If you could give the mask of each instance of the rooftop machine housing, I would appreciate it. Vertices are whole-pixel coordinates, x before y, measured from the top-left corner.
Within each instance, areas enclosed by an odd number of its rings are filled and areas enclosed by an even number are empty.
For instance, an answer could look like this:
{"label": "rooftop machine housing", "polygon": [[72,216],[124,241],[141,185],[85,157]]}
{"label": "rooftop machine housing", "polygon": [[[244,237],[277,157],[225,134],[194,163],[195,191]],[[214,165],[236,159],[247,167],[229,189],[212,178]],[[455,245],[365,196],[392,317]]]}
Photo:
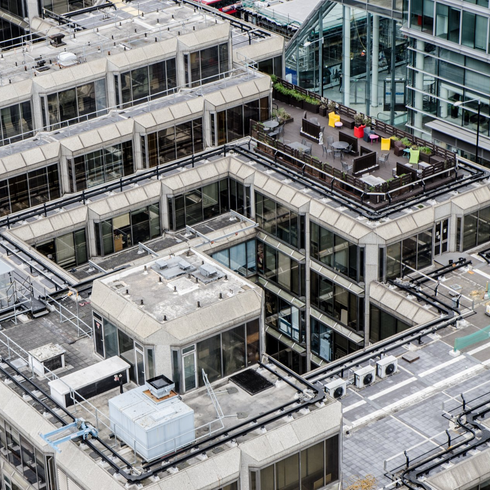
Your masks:
{"label": "rooftop machine housing", "polygon": [[[194,410],[184,403],[173,391],[159,398],[146,386],[141,386],[109,400],[109,411],[112,431],[119,439],[123,441],[140,455],[145,461],[150,461],[171,453],[195,440],[194,415]],[[149,381],[160,381],[155,379]]]}

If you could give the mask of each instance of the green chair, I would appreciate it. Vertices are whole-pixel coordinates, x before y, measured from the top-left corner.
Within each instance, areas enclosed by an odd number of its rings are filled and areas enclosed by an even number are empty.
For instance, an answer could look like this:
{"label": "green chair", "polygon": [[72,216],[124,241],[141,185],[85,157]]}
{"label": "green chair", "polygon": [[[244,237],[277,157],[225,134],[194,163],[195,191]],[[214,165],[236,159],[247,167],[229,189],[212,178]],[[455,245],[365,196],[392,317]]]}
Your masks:
{"label": "green chair", "polygon": [[410,149],[410,154],[409,163],[418,166],[420,154],[420,150],[418,150]]}

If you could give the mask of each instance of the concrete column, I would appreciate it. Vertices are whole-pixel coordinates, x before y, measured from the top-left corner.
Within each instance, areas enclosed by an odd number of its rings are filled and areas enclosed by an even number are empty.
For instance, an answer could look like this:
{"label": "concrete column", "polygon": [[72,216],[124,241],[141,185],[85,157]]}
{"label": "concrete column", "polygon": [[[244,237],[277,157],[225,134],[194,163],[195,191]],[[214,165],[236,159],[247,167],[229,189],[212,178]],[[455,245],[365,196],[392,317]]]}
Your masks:
{"label": "concrete column", "polygon": [[59,168],[61,193],[63,194],[72,193],[69,179],[69,175],[68,166],[72,164],[72,158],[67,158],[67,155],[62,155],[60,159]]}
{"label": "concrete column", "polygon": [[[448,103],[443,101],[444,100],[440,100],[440,117],[445,119],[448,115]],[[439,91],[440,91],[440,95],[441,99],[443,99],[447,100],[448,98],[448,92],[447,88],[443,87],[441,83],[441,85]]]}
{"label": "concrete column", "polygon": [[[143,160],[142,148],[141,137],[142,135],[138,132],[133,132],[133,152],[134,170],[135,172],[142,169],[146,168],[146,161]],[[146,152],[148,152],[148,148],[146,146]]]}
{"label": "concrete column", "polygon": [[373,109],[378,107],[379,94],[378,86],[379,80],[379,16],[373,13],[372,20],[373,18],[372,27],[372,58],[371,101],[371,115],[376,116],[376,111],[377,110]]}
{"label": "concrete column", "polygon": [[38,0],[27,0],[27,5],[28,15],[29,21],[32,21],[34,17],[41,17],[40,13],[38,9]]}
{"label": "concrete column", "polygon": [[373,238],[375,238],[365,245],[365,254],[364,256],[365,260],[364,281],[365,285],[364,306],[364,347],[369,346],[370,330],[369,287],[370,283],[377,280],[379,267],[379,244],[374,236]]}
{"label": "concrete column", "polygon": [[310,244],[311,240],[310,233],[310,214],[306,212],[305,219],[305,296],[306,302],[305,311],[305,329],[306,351],[306,367],[307,371],[311,371],[311,322],[310,318],[311,298],[310,269]]}
{"label": "concrete column", "polygon": [[343,55],[342,64],[343,86],[342,88],[343,92],[343,104],[349,107],[350,105],[350,64],[351,42],[351,29],[350,20],[351,10],[348,6],[343,6],[343,17],[344,21],[343,26]]}
{"label": "concrete column", "polygon": [[[420,71],[424,69],[424,56],[425,42],[417,39],[417,50],[415,64],[416,71],[415,78],[415,88],[418,90],[414,92],[414,106],[416,110],[414,115],[414,119],[413,123],[416,128],[422,128],[423,115],[421,111],[423,110],[423,95],[422,91],[424,90],[424,74]],[[422,133],[418,131],[415,131],[414,135],[422,137]]]}

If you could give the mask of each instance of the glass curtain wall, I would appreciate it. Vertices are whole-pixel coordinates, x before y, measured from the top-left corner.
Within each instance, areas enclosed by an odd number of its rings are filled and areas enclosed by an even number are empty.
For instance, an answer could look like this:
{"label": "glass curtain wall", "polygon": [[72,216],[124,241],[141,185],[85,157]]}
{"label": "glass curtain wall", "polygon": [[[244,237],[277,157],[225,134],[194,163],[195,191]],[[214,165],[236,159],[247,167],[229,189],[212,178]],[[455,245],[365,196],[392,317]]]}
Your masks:
{"label": "glass curtain wall", "polygon": [[[174,377],[182,382],[181,387],[181,392],[189,391],[197,386],[202,387],[204,383],[202,376],[202,369],[206,373],[210,382],[214,382],[218,379],[232,374],[259,361],[259,320],[256,319],[223,332],[181,349],[175,348],[173,352],[177,354],[172,356]],[[180,352],[181,361],[178,365],[179,357]]]}
{"label": "glass curtain wall", "polygon": [[250,195],[250,189],[242,184],[232,179],[227,178],[215,183],[200,187],[183,194],[172,197],[168,199],[170,229],[175,230],[183,229],[186,226],[191,226],[232,210],[249,217]]}
{"label": "glass curtain wall", "polygon": [[364,266],[364,250],[338,235],[320,226],[315,223],[311,222],[310,227],[311,246],[310,251],[312,257],[328,267],[340,272],[356,282],[360,282],[364,280],[364,276],[363,272]]}
{"label": "glass curtain wall", "polygon": [[370,342],[377,342],[385,339],[403,331],[411,327],[411,325],[398,319],[394,316],[371,304],[370,307]]}
{"label": "glass curtain wall", "polygon": [[[427,230],[411,237],[387,246],[386,249],[386,279],[392,279],[402,276],[405,271],[404,264],[415,270],[424,269],[432,264],[432,230]],[[411,273],[410,268],[405,273]]]}
{"label": "glass curtain wall", "polygon": [[148,378],[149,379],[155,376],[154,367],[154,350],[153,346],[142,346],[130,336],[106,319],[94,313],[94,338],[96,345],[96,352],[106,359],[115,356],[119,356],[131,365],[129,371],[131,381],[142,386]]}
{"label": "glass curtain wall", "polygon": [[305,265],[295,260],[288,255],[278,251],[273,247],[257,239],[257,272],[267,280],[273,282],[286,291],[300,297],[305,296]]}
{"label": "glass curtain wall", "polygon": [[265,321],[267,325],[286,335],[293,340],[299,343],[305,344],[305,322],[304,309],[298,308],[276,294],[266,289],[265,292]]}
{"label": "glass curtain wall", "polygon": [[258,100],[249,102],[245,104],[237,106],[227,110],[218,112],[212,119],[212,141],[214,145],[221,145],[243,137],[250,135],[250,121],[264,121],[268,119],[270,114],[269,97],[265,97]]}
{"label": "glass curtain wall", "polygon": [[133,146],[132,141],[128,141],[121,144],[117,144],[100,150],[76,157],[72,160],[68,162],[69,178],[71,187],[73,193],[79,191],[114,180],[119,179],[134,172],[133,153]]}
{"label": "glass curtain wall", "polygon": [[458,243],[458,250],[465,251],[490,241],[490,207],[486,207],[464,216],[462,229],[457,237]]}
{"label": "glass curtain wall", "polygon": [[[286,49],[286,79],[296,85],[340,101],[341,96],[340,89],[342,69],[343,45],[344,40],[343,31],[344,18],[342,4],[324,2],[318,14],[322,16],[321,29],[318,17],[303,26],[300,33]],[[350,68],[351,84],[352,103],[365,103],[366,89],[365,85],[367,50],[369,45],[367,21],[371,22],[371,16],[367,17],[366,10],[350,8]],[[382,8],[386,8],[387,17],[379,17],[379,71],[389,75],[391,68],[391,51],[395,48],[395,65],[404,65],[406,61],[407,40],[399,30],[402,25],[396,25],[395,39],[396,43],[393,48],[393,26],[391,9],[400,10],[397,16],[401,17],[401,1],[391,2],[385,6],[376,1],[376,13]]]}
{"label": "glass curtain wall", "polygon": [[329,317],[358,332],[364,330],[364,298],[357,296],[345,288],[322,276],[313,271],[310,272],[311,290],[311,305],[315,307]]}
{"label": "glass curtain wall", "polygon": [[203,150],[203,139],[202,118],[198,118],[178,125],[169,127],[142,137],[143,160],[149,168],[176,160],[199,152]]}
{"label": "glass curtain wall", "polygon": [[[55,486],[53,482],[47,477],[46,467],[48,466],[43,453],[36,448],[13,427],[4,420],[0,419],[0,449],[1,447],[0,458],[7,460],[26,481],[35,488],[45,488],[49,490],[54,490]],[[13,482],[9,479],[13,489]]]}
{"label": "glass curtain wall", "polygon": [[316,490],[338,480],[339,476],[339,439],[337,435],[299,452],[291,455],[284,459],[259,470],[252,470],[250,476],[251,484],[250,488],[254,490],[289,490],[293,489],[310,490]]}
{"label": "glass curtain wall", "polygon": [[88,252],[85,229],[81,229],[40,243],[34,245],[36,249],[49,259],[64,268],[67,269],[80,265],[88,261]]}
{"label": "glass curtain wall", "polygon": [[1,142],[0,144],[5,145],[33,136],[33,132],[32,109],[30,100],[19,104],[13,105],[0,109],[1,129]]}
{"label": "glass curtain wall", "polygon": [[60,197],[60,185],[58,164],[52,164],[52,165],[4,180],[0,180],[0,215],[4,216]]}
{"label": "glass curtain wall", "polygon": [[173,93],[176,86],[176,58],[171,59],[122,73],[114,76],[115,80],[116,94],[116,104],[124,108],[158,98]]}
{"label": "glass curtain wall", "polygon": [[193,52],[184,56],[185,80],[186,85],[194,87],[218,80],[229,70],[229,56],[228,43],[224,43],[219,45]]}
{"label": "glass curtain wall", "polygon": [[313,317],[310,317],[311,341],[311,351],[318,356],[328,362],[341,358],[361,348],[353,342],[336,331],[327,326]]}
{"label": "glass curtain wall", "polygon": [[120,215],[111,219],[95,223],[95,236],[97,255],[103,256],[126,249],[141,242],[147,241],[160,235],[160,217],[159,204],[155,204]]}
{"label": "glass curtain wall", "polygon": [[256,220],[259,226],[263,231],[274,236],[280,240],[285,242],[297,249],[304,248],[305,222],[305,217],[291,210],[279,203],[255,191]]}
{"label": "glass curtain wall", "polygon": [[106,87],[106,82],[104,78],[93,82],[82,85],[66,90],[50,94],[41,98],[43,107],[44,124],[48,130],[54,130],[64,126],[100,116],[106,113],[107,104]]}
{"label": "glass curtain wall", "polygon": [[254,239],[212,254],[212,258],[216,260],[233,271],[238,273],[243,276],[250,277],[256,273],[256,244]]}

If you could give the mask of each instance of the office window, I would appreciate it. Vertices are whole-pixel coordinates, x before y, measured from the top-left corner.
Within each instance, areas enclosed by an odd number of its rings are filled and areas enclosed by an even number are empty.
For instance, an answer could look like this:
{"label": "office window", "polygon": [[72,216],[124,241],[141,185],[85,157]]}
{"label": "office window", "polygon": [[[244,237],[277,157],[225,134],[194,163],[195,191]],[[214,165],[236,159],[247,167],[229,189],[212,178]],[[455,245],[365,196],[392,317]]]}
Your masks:
{"label": "office window", "polygon": [[202,118],[198,118],[178,125],[169,127],[142,137],[143,155],[143,161],[147,162],[148,167],[152,167],[166,163],[199,152],[203,150]]}
{"label": "office window", "polygon": [[364,322],[364,299],[356,295],[345,288],[322,276],[313,271],[310,272],[311,288],[311,304],[326,314],[333,319],[351,328],[356,331],[363,331]]}
{"label": "office window", "polygon": [[[412,269],[419,270],[429,266],[432,262],[432,247],[433,235],[432,230],[428,230],[390,245],[386,247],[386,279],[393,279],[410,273]],[[404,265],[412,268],[404,270]]]}
{"label": "office window", "polygon": [[134,172],[133,155],[133,149],[132,140],[83,155],[78,156],[71,160],[68,165],[70,184],[73,192],[76,192],[118,179]]}
{"label": "office window", "polygon": [[30,100],[22,103],[6,107],[0,109],[1,129],[0,138],[1,136],[1,144],[6,145],[33,136],[33,131],[32,110]]}
{"label": "office window", "polygon": [[58,164],[54,164],[46,167],[0,181],[0,215],[5,215],[47,202],[60,197],[60,188]]}
{"label": "office window", "polygon": [[256,192],[255,195],[256,219],[261,229],[265,232],[272,235],[285,242],[297,249],[304,248],[304,216],[297,213],[268,197]]}
{"label": "office window", "polygon": [[126,213],[105,221],[99,223],[95,223],[95,236],[97,251],[97,255],[106,255],[123,250],[139,243],[152,239],[160,235],[160,220],[159,203],[153,205]]}
{"label": "office window", "polygon": [[[203,369],[210,382],[229,375],[255,363],[259,361],[259,320],[256,319],[223,332],[181,349],[174,349],[172,358],[174,379],[178,380],[183,392],[193,389],[197,386],[201,387],[205,384],[201,373]],[[179,351],[182,359],[179,364]]]}
{"label": "office window", "polygon": [[218,46],[215,46],[198,51],[196,51],[184,56],[186,80],[186,84],[190,84],[194,87],[218,80],[222,75],[228,71],[229,60],[228,47],[228,43],[224,43]]}
{"label": "office window", "polygon": [[411,325],[400,320],[394,316],[371,304],[370,307],[370,341],[375,342],[386,339],[411,327]]}
{"label": "office window", "polygon": [[48,122],[48,130],[53,130],[64,126],[100,116],[106,113],[107,106],[106,83],[104,79],[85,84],[69,89],[47,95],[47,97],[42,97],[43,103],[46,98],[48,104],[44,103],[44,110],[47,110],[46,119]]}
{"label": "office window", "polygon": [[286,335],[293,340],[300,343],[305,343],[305,323],[304,310],[290,303],[274,293],[266,289],[265,292],[265,321],[267,325]]}
{"label": "office window", "polygon": [[339,449],[338,435],[310,447],[264,468],[251,471],[251,487],[255,490],[286,490],[300,488],[304,490],[315,490],[339,479],[339,459],[338,455]]}
{"label": "office window", "polygon": [[[462,233],[463,233],[462,242],[463,251],[470,249],[487,242],[490,241],[490,207],[486,207],[464,216],[463,222]],[[460,236],[460,231],[457,236]]]}
{"label": "office window", "polygon": [[116,102],[124,108],[158,98],[173,93],[176,86],[176,60],[175,58],[160,62],[116,75],[115,74],[116,90]]}
{"label": "office window", "polygon": [[212,257],[220,263],[243,276],[248,277],[256,273],[256,267],[255,240],[250,240],[224,250],[212,254]]}
{"label": "office window", "polygon": [[356,344],[337,332],[313,317],[310,317],[311,341],[311,351],[315,354],[328,362],[341,358],[363,347]]}
{"label": "office window", "polygon": [[194,189],[184,194],[172,197],[168,199],[169,206],[170,224],[170,229],[175,230],[182,229],[187,225],[191,226],[204,220],[227,212],[231,209],[247,216],[247,211],[244,207],[249,200],[249,189],[242,184],[232,179],[224,179],[216,183]]}
{"label": "office window", "polygon": [[268,60],[259,61],[258,66],[259,71],[269,74],[273,74],[279,77],[282,77],[282,70],[283,72],[282,63],[282,56],[277,56],[277,57],[266,59]]}

